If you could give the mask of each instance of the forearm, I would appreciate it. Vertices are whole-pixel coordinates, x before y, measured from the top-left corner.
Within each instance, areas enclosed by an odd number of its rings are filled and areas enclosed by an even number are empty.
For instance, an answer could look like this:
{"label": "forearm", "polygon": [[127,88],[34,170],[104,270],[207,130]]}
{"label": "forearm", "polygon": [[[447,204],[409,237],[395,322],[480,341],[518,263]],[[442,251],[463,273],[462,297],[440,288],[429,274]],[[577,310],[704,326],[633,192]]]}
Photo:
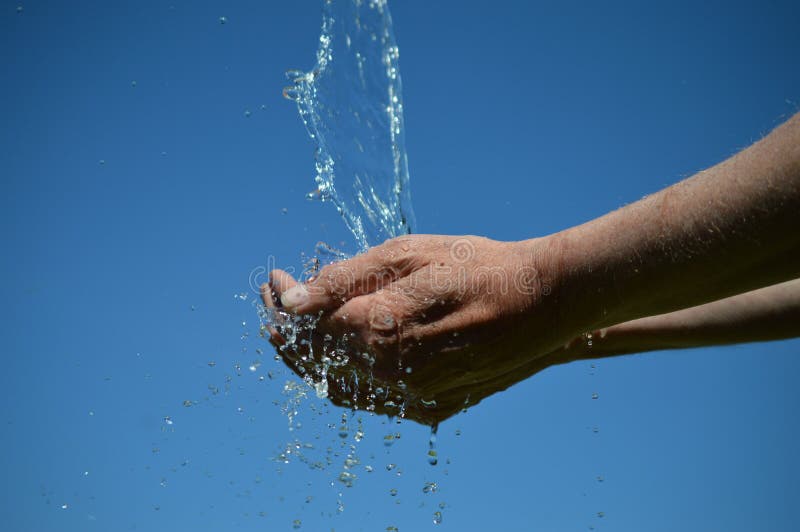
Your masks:
{"label": "forearm", "polygon": [[560,296],[569,308],[581,313],[588,330],[689,307],[800,277],[800,118],[798,114],[761,141],[720,164],[675,185],[593,221],[555,235],[550,249],[557,262],[555,277],[562,282]]}
{"label": "forearm", "polygon": [[786,339],[800,336],[800,278],[694,307],[665,314],[642,318],[593,332],[590,346],[588,339],[576,341],[554,355],[559,363],[588,358],[596,358],[658,350],[711,346]]}

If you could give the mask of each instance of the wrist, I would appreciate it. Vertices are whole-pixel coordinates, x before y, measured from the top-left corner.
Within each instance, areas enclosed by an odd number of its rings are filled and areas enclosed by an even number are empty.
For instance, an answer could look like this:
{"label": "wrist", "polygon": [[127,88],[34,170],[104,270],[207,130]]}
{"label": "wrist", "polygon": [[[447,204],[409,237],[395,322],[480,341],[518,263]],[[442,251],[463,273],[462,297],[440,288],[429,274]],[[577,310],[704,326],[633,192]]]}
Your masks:
{"label": "wrist", "polygon": [[602,327],[605,303],[600,297],[604,291],[591,290],[592,283],[587,283],[586,273],[587,269],[570,247],[576,244],[566,233],[558,233],[549,236],[522,241],[515,243],[517,255],[522,258],[522,266],[518,266],[515,281],[518,291],[525,291],[527,298],[528,319],[540,330],[544,325],[548,331],[547,336],[558,342],[552,349],[562,349],[565,343],[587,331],[591,331]]}
{"label": "wrist", "polygon": [[565,332],[577,334],[601,329],[627,320],[619,284],[622,280],[610,274],[613,270],[607,262],[608,250],[594,244],[596,240],[586,226],[579,226],[546,237],[525,241],[526,245],[540,250],[535,258],[545,292],[549,291],[547,305],[557,318]]}

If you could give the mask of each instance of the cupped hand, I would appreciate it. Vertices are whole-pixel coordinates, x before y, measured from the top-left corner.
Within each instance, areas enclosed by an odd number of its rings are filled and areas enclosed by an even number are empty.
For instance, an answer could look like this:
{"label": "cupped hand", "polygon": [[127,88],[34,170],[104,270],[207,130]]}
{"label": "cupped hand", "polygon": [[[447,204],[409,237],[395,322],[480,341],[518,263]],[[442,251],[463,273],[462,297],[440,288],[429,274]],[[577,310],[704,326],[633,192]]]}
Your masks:
{"label": "cupped hand", "polygon": [[[261,291],[265,306],[281,309],[285,322],[270,329],[271,339],[289,366],[299,374],[326,379],[332,402],[389,414],[402,414],[421,423],[434,424],[554,363],[547,355],[582,332],[563,317],[558,307],[559,281],[548,242],[543,239],[521,242],[500,242],[473,236],[458,237],[427,235],[397,237],[352,259],[327,266],[305,284],[299,284],[286,273],[275,269]],[[312,328],[295,325],[299,316],[319,317]]]}

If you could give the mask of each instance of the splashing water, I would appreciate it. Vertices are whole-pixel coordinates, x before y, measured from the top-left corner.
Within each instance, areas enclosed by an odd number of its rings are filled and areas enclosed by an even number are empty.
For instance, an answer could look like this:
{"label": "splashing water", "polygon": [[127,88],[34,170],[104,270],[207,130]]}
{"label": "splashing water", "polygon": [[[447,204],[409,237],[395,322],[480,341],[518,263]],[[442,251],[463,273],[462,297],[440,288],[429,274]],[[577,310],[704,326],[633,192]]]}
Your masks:
{"label": "splashing water", "polygon": [[296,102],[300,116],[316,146],[316,189],[308,196],[333,203],[353,235],[361,252],[390,238],[410,233],[414,224],[405,147],[401,81],[399,69],[399,51],[393,34],[391,17],[386,0],[326,0],[316,65],[310,72],[290,71],[286,75],[294,84],[284,89],[284,96]]}
{"label": "splashing water", "polygon": [[[399,68],[399,51],[393,34],[391,17],[386,0],[325,0],[322,27],[315,66],[310,72],[290,71],[286,74],[294,83],[284,89],[284,96],[296,102],[300,116],[316,146],[316,189],[308,197],[333,203],[353,235],[358,251],[362,252],[386,239],[410,233],[414,222],[404,141],[403,109]],[[320,399],[329,396],[329,386],[335,386],[340,395],[352,395],[352,401],[346,398],[341,402],[354,406],[358,403],[358,381],[364,377],[371,381],[371,375],[352,376],[348,374],[349,352],[346,338],[329,338],[320,346],[314,347],[308,339],[316,324],[315,316],[295,316],[278,309],[261,309],[261,327],[274,327],[286,341],[281,351],[296,358],[298,372]],[[320,243],[305,274],[314,274],[322,263],[348,258],[346,254]],[[396,394],[390,398],[387,388],[382,410],[394,406],[401,416],[404,412],[403,396]],[[367,409],[374,412],[379,393],[373,393],[370,386]],[[335,380],[330,378],[335,368],[344,369]]]}
{"label": "splashing water", "polygon": [[[300,117],[315,145],[316,189],[307,197],[333,204],[353,236],[356,250],[361,253],[389,238],[411,233],[414,223],[404,139],[403,110],[398,48],[393,34],[391,17],[386,0],[325,0],[322,26],[315,66],[308,72],[290,71],[286,74],[293,84],[284,89],[284,96],[297,104]],[[304,443],[298,439],[300,404],[315,394],[319,399],[336,396],[342,406],[358,407],[370,413],[378,411],[403,418],[407,404],[418,401],[400,382],[374,387],[371,372],[350,376],[351,356],[361,356],[372,365],[368,353],[352,353],[346,337],[336,338],[327,335],[317,343],[310,341],[318,316],[295,316],[280,309],[261,307],[260,312],[262,335],[266,336],[266,327],[274,328],[286,342],[278,349],[304,383],[288,381],[284,387],[285,402],[282,409],[295,438],[284,446],[274,458],[275,462],[286,465],[293,461],[305,463],[313,469],[326,469],[335,463],[341,465],[331,480],[330,486],[350,488],[358,481],[357,471],[373,472],[373,465],[363,465],[356,451],[365,433],[359,416],[357,429],[344,412],[340,423],[328,424],[339,440],[327,446]],[[306,269],[306,274],[315,272],[321,264],[349,258],[347,254],[320,243]],[[426,457],[429,464],[437,464],[434,428]],[[382,439],[387,451],[401,436],[399,432],[391,432]],[[437,484],[432,481],[426,493],[436,491]],[[338,511],[343,509],[340,492],[337,497]],[[390,464],[385,468],[394,475],[395,464]]]}

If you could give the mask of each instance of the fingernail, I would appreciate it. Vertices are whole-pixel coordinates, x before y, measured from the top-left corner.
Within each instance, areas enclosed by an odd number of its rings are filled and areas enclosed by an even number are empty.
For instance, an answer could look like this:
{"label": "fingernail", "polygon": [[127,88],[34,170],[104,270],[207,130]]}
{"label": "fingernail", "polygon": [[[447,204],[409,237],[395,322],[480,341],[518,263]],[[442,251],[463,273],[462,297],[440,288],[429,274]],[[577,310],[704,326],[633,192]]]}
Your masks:
{"label": "fingernail", "polygon": [[307,290],[304,285],[300,284],[294,287],[293,287],[282,294],[280,299],[283,306],[289,310],[292,310],[297,307],[308,302],[309,295]]}

